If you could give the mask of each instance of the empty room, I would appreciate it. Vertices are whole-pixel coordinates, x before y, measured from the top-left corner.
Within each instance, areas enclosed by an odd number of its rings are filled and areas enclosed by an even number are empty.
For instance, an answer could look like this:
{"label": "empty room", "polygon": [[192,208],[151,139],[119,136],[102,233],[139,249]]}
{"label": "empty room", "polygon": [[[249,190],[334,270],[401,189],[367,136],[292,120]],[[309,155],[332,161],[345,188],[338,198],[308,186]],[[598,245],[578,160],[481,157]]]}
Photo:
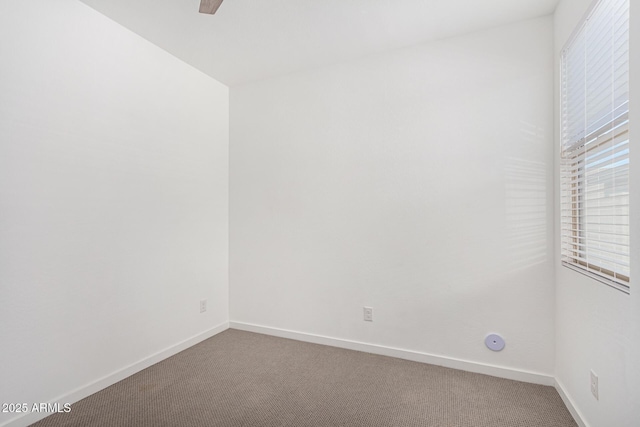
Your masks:
{"label": "empty room", "polygon": [[0,13],[0,427],[39,426],[408,427],[640,427],[640,184],[640,149],[636,149],[640,103],[640,3],[636,0],[1,0]]}

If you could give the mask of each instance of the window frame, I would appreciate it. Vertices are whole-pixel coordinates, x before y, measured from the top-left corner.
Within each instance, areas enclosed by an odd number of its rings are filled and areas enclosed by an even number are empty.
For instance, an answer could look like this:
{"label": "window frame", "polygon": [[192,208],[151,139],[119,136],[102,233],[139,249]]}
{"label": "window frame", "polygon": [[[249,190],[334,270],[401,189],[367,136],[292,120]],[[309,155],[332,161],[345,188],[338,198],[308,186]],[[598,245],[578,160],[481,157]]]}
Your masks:
{"label": "window frame", "polygon": [[[589,152],[595,150],[594,153],[606,152],[605,146],[610,145],[615,154],[616,142],[629,136],[629,108],[627,99],[626,108],[619,111],[612,105],[612,118],[582,138],[572,143],[565,134],[568,128],[568,109],[566,95],[567,85],[567,52],[578,39],[578,36],[584,35],[589,21],[601,3],[609,0],[595,0],[585,15],[569,38],[561,52],[560,85],[560,115],[561,125],[560,148],[560,215],[561,265],[628,294],[630,293],[630,274],[623,274],[589,261],[587,255],[589,238],[585,221],[588,216],[586,204],[587,180]],[[630,228],[630,221],[621,225]],[[622,265],[619,260],[612,260],[613,263]],[[584,122],[585,134],[589,123]],[[627,182],[630,183],[630,177],[627,170]],[[585,87],[585,99],[589,93]],[[628,251],[629,261],[631,253],[629,247]],[[589,66],[585,59],[584,67]],[[630,54],[627,48],[627,59]],[[587,78],[585,67],[585,83]],[[630,218],[628,210],[626,217]],[[627,0],[627,12],[629,4]],[[627,73],[627,84],[629,77]],[[569,216],[564,214],[570,212]]]}

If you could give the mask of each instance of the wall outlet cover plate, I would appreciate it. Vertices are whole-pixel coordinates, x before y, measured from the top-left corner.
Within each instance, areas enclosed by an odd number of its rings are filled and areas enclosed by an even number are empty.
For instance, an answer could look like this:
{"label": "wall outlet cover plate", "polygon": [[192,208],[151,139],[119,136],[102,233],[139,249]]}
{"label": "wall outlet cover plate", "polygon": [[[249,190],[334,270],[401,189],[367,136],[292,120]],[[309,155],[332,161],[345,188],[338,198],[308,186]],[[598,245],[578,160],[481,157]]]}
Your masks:
{"label": "wall outlet cover plate", "polygon": [[489,334],[485,339],[485,343],[488,348],[493,351],[501,351],[505,346],[505,342],[503,338],[499,335],[497,334]]}

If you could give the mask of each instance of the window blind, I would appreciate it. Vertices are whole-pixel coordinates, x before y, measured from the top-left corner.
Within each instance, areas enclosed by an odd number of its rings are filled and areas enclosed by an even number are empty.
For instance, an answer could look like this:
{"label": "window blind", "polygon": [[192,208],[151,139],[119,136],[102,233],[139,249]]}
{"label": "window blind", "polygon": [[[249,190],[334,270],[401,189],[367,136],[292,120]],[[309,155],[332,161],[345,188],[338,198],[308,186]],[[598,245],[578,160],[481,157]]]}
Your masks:
{"label": "window blind", "polygon": [[629,189],[629,0],[599,0],[571,38],[562,53],[562,79],[561,214],[562,265],[566,265],[628,293],[630,276]]}

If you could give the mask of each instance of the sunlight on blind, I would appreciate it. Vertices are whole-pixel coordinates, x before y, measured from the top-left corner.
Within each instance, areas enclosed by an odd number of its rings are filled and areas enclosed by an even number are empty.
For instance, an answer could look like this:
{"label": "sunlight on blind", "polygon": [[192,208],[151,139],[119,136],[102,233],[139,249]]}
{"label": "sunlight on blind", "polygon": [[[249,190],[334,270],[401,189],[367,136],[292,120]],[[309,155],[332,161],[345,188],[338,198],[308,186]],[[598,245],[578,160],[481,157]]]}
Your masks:
{"label": "sunlight on blind", "polygon": [[603,0],[598,3],[562,52],[562,137],[561,192],[562,258],[564,265],[577,269],[628,293],[630,275],[629,188],[629,0]]}

